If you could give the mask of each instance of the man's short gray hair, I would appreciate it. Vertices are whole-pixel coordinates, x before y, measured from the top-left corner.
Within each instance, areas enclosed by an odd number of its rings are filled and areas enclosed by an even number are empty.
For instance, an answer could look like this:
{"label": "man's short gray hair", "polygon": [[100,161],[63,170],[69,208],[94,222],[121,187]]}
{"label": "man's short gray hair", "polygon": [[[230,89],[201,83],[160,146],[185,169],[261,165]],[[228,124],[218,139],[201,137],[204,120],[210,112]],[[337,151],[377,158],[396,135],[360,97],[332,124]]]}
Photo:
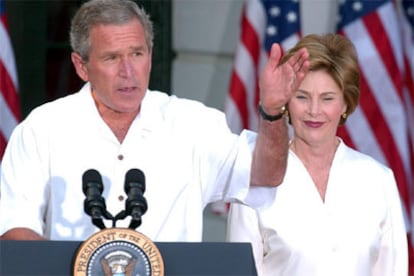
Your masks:
{"label": "man's short gray hair", "polygon": [[100,24],[109,25],[120,25],[128,22],[135,18],[141,23],[144,29],[146,42],[150,51],[153,46],[153,24],[148,14],[134,2],[130,0],[92,0],[83,4],[72,19],[70,33],[70,41],[72,50],[80,55],[84,61],[88,61],[91,43],[90,38],[90,31],[92,27]]}

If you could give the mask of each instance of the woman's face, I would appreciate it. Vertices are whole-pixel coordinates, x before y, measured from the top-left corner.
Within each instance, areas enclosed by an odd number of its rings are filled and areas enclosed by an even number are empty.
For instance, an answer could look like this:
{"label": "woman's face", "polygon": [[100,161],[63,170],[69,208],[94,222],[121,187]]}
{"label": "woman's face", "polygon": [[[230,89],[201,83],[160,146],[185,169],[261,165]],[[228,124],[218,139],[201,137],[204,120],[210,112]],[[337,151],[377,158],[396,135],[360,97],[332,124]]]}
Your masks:
{"label": "woman's face", "polygon": [[336,139],[336,134],[341,116],[346,110],[346,106],[342,92],[339,87],[330,75],[322,69],[317,71],[309,71],[298,89],[288,103],[289,115],[294,131],[295,139],[302,139],[306,144],[313,145],[323,145],[331,142]]}

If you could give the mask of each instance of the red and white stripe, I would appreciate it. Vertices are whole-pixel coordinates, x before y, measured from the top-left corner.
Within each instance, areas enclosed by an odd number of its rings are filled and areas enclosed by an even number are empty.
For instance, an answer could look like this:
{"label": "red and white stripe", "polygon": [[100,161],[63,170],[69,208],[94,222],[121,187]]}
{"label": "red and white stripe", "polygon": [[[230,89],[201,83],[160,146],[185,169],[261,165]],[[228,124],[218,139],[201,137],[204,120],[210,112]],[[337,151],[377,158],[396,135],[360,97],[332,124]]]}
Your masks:
{"label": "red and white stripe", "polygon": [[[411,179],[411,188],[414,184],[414,31],[413,26],[409,24],[407,17],[404,15],[403,10],[401,4],[398,7],[398,13],[401,32],[402,35],[403,59],[404,72],[403,77],[403,90],[402,95],[405,107],[405,111],[407,120],[407,128],[409,144],[410,163],[411,167],[408,171],[408,179]],[[411,10],[411,16],[414,17],[414,5],[412,5]]]}
{"label": "red and white stripe", "polygon": [[20,105],[18,91],[18,82],[13,51],[8,30],[6,14],[3,12],[0,16],[0,94],[0,163],[8,140],[13,130],[20,120]]}
{"label": "red and white stripe", "polygon": [[408,136],[408,119],[406,115],[406,102],[404,98],[404,76],[405,68],[402,47],[402,40],[394,4],[390,1],[374,12],[345,26],[341,32],[355,44],[358,54],[361,73],[361,93],[359,105],[354,114],[350,116],[344,128],[340,129],[338,133],[346,142],[359,150],[372,156],[381,162],[391,167],[395,175],[402,200],[407,222],[410,220],[410,188],[412,184],[411,170],[410,143]]}
{"label": "red and white stripe", "polygon": [[[403,98],[405,106],[405,112],[407,120],[407,125],[408,141],[409,145],[408,149],[411,167],[408,170],[407,178],[411,180],[409,192],[410,192],[411,208],[411,232],[409,238],[409,266],[410,275],[414,275],[414,250],[413,239],[414,229],[413,225],[414,219],[413,202],[414,168],[414,26],[409,23],[408,19],[404,13],[404,9],[400,0],[398,7],[398,13],[401,33],[402,35],[403,59],[404,70],[403,81]],[[406,12],[411,13],[411,17],[414,18],[414,5],[411,3],[411,10]]]}

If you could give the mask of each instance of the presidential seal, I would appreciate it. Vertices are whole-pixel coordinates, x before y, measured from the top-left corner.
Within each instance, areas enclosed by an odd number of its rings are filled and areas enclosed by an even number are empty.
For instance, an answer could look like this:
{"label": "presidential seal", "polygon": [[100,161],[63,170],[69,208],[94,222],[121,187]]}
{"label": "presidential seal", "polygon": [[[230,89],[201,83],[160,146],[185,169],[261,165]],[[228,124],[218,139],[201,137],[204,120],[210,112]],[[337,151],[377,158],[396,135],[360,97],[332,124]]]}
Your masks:
{"label": "presidential seal", "polygon": [[164,265],[162,257],[156,245],[147,237],[141,233],[131,229],[123,228],[107,228],[96,233],[86,240],[79,248],[76,253],[73,266],[73,276],[93,276],[97,275],[112,276],[164,276]]}

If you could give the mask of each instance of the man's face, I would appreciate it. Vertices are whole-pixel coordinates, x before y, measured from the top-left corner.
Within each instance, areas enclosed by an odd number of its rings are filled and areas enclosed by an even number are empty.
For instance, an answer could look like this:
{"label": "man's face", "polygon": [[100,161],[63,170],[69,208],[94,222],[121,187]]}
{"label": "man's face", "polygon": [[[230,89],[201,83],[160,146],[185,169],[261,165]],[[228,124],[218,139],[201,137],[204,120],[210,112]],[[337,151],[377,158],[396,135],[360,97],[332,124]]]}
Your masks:
{"label": "man's face", "polygon": [[90,38],[91,44],[88,61],[82,61],[77,53],[72,54],[72,59],[78,74],[85,81],[90,81],[95,100],[101,112],[112,111],[119,113],[138,113],[140,104],[148,87],[151,67],[151,49],[149,49],[146,42],[144,29],[137,19],[135,19],[123,25],[98,25],[93,27],[90,32]]}

